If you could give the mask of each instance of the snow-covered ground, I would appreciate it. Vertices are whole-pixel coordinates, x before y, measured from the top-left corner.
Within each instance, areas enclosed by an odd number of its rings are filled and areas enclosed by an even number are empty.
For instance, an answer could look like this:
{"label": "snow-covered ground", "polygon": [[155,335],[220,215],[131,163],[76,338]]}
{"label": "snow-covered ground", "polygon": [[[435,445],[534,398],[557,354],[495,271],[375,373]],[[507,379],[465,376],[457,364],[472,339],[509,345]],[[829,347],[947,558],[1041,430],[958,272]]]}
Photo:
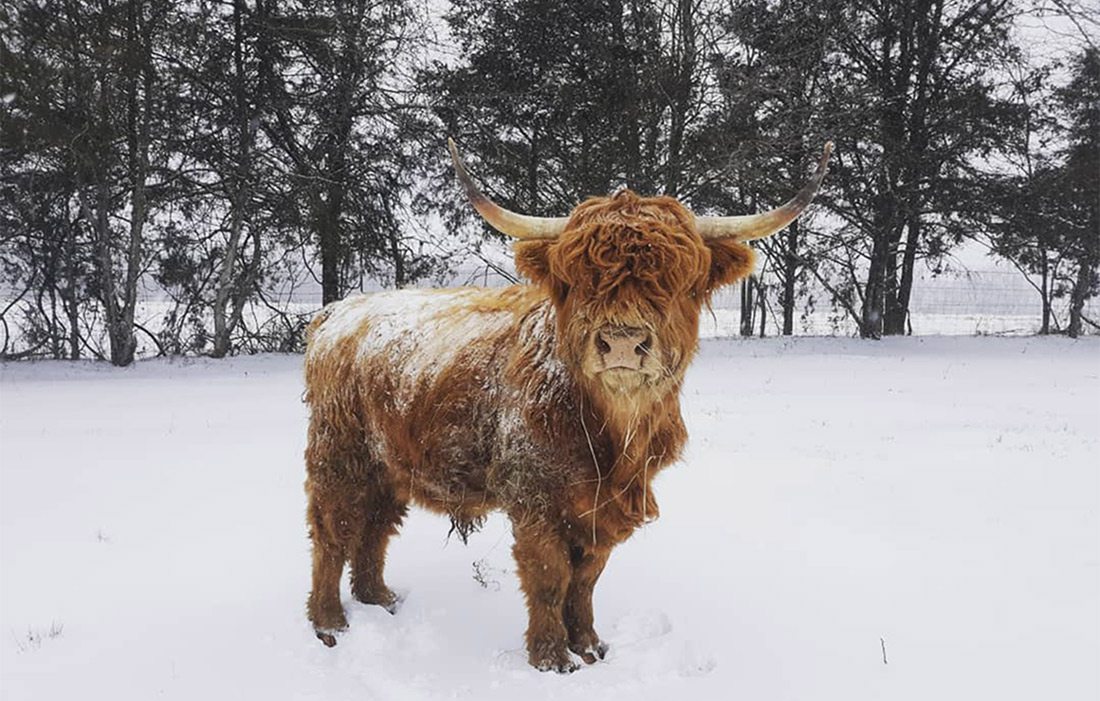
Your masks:
{"label": "snow-covered ground", "polygon": [[686,459],[656,482],[663,517],[617,550],[596,592],[597,628],[612,645],[609,660],[565,677],[528,669],[521,644],[526,615],[512,570],[508,524],[495,518],[466,546],[446,539],[447,522],[415,511],[390,550],[388,578],[408,598],[396,616],[345,599],[352,629],[330,650],[314,638],[303,614],[309,567],[302,487],[305,422],[299,356],[270,356],[217,361],[148,361],[126,371],[90,364],[10,364],[0,367],[0,698],[9,699],[521,699],[965,700],[1096,700],[1100,687],[1100,339],[925,337],[871,343],[840,339],[708,340],[690,373],[683,404],[692,438]]}

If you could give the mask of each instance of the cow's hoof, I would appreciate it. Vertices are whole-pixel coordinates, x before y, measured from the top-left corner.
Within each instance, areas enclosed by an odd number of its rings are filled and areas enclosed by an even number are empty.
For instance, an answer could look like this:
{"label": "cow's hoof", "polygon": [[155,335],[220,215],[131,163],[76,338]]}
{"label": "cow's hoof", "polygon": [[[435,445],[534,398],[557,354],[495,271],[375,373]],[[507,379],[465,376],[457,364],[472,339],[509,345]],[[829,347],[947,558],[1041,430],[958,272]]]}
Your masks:
{"label": "cow's hoof", "polygon": [[579,656],[585,663],[590,665],[605,659],[609,648],[608,644],[602,641],[598,641],[593,645],[581,647],[579,646],[575,647],[571,646],[570,649]]}
{"label": "cow's hoof", "polygon": [[547,661],[537,665],[537,670],[544,672],[548,672],[552,671],[561,674],[570,674],[576,671],[580,668],[580,664],[570,659],[564,662],[551,662]]}
{"label": "cow's hoof", "polygon": [[337,640],[336,635],[341,631],[334,629],[329,629],[315,628],[315,635],[325,646],[330,648],[336,646]]}
{"label": "cow's hoof", "polygon": [[580,665],[564,649],[559,652],[545,654],[538,657],[531,655],[530,664],[540,671],[545,672],[552,671],[563,674],[569,674],[579,669]]}
{"label": "cow's hoof", "polygon": [[388,603],[380,604],[387,611],[392,615],[396,614],[403,604],[405,600],[404,596],[391,593],[392,597]]}
{"label": "cow's hoof", "polygon": [[353,597],[361,603],[380,606],[391,614],[396,614],[404,600],[404,597],[397,595],[392,590],[386,589],[380,592],[357,592],[353,590]]}

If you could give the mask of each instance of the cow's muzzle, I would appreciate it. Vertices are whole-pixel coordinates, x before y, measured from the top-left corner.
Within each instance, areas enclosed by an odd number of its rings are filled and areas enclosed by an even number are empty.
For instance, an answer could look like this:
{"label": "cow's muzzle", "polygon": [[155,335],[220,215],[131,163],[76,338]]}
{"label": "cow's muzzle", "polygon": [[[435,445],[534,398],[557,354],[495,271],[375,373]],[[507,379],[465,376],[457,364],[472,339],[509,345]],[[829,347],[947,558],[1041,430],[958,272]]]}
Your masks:
{"label": "cow's muzzle", "polygon": [[645,329],[636,327],[604,326],[594,336],[594,343],[599,357],[603,365],[603,370],[618,369],[641,370],[645,360],[650,354],[652,346],[652,335]]}

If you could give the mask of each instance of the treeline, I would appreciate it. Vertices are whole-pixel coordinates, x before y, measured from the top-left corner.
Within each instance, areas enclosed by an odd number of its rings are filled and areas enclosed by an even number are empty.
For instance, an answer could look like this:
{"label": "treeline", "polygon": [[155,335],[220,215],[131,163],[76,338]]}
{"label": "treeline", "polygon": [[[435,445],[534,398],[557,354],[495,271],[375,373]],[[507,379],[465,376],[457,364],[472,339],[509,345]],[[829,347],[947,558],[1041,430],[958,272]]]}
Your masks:
{"label": "treeline", "polygon": [[[816,215],[766,243],[767,268],[742,290],[742,332],[751,333],[772,297],[788,334],[805,308],[825,303],[853,321],[863,337],[905,333],[916,265],[937,265],[962,240],[980,240],[1028,275],[1043,303],[1043,330],[1080,334],[1090,322],[1081,311],[1100,286],[1100,55],[1086,40],[1097,16],[1054,2],[1082,30],[1082,48],[1061,62],[1035,60],[1015,29],[1019,15],[1049,9],[1022,1],[656,0],[452,0],[442,18],[407,0],[25,0],[0,7],[0,322],[4,357],[101,357],[121,366],[132,362],[141,337],[163,354],[294,350],[310,312],[289,304],[295,284],[316,279],[325,303],[370,283],[396,287],[447,274],[460,230],[485,235],[454,188],[443,146],[454,135],[490,194],[505,206],[535,214],[562,215],[585,197],[627,186],[645,194],[672,193],[704,213],[744,213],[776,205],[796,190],[827,139],[837,142],[833,166]],[[140,323],[137,308],[149,288],[165,299],[162,317],[151,329]],[[1070,298],[1064,325],[1053,310],[1058,297]]]}

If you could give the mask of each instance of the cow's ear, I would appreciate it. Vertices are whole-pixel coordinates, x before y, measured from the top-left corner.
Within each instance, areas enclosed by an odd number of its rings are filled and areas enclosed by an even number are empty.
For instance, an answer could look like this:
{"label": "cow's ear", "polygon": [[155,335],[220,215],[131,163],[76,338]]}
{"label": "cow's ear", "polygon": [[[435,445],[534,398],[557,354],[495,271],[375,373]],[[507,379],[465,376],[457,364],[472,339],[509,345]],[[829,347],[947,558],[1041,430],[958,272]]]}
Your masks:
{"label": "cow's ear", "polygon": [[550,256],[551,247],[555,242],[551,240],[518,241],[514,245],[514,252],[516,267],[519,273],[547,291],[557,306],[563,305],[570,288],[568,283],[554,275],[551,269]]}
{"label": "cow's ear", "polygon": [[519,273],[533,282],[540,285],[548,283],[550,277],[549,248],[552,241],[548,240],[532,240],[514,242],[514,255],[516,268]]}
{"label": "cow's ear", "polygon": [[730,239],[710,239],[705,242],[711,253],[711,260],[708,283],[708,289],[713,290],[737,281],[749,276],[753,271],[755,263],[755,251],[746,244]]}

